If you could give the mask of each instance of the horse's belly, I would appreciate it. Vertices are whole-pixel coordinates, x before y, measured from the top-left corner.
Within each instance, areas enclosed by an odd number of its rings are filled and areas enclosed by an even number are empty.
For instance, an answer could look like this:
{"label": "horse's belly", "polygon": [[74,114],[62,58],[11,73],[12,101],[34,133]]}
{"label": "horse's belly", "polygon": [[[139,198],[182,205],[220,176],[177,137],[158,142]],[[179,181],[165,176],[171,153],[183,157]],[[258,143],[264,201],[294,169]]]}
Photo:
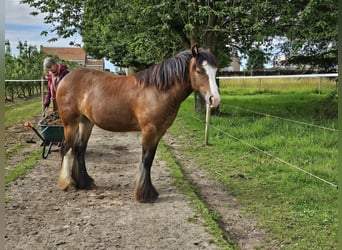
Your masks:
{"label": "horse's belly", "polygon": [[97,119],[95,118],[92,122],[99,127],[103,129],[115,132],[137,131],[141,130],[140,129],[137,120],[133,117],[130,116],[126,114],[127,115],[122,115],[116,116],[118,115],[112,116],[102,117],[102,119]]}
{"label": "horse's belly", "polygon": [[95,123],[98,127],[102,128],[102,129],[114,132],[123,132],[136,131],[140,131],[140,128],[135,125],[123,124],[114,123],[112,124],[100,124],[102,123],[97,124]]}
{"label": "horse's belly", "polygon": [[136,131],[140,130],[138,121],[131,109],[127,108],[128,105],[123,104],[119,105],[98,105],[94,104],[88,109],[83,109],[83,114],[85,114],[88,118],[90,120],[97,126],[103,129],[115,132]]}

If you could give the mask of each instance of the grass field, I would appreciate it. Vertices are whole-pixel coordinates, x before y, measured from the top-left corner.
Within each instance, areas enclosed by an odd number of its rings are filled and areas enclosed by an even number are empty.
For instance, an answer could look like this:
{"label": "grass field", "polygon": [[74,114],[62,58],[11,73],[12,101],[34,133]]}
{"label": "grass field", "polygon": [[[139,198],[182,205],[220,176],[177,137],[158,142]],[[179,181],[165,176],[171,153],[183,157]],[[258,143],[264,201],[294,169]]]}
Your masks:
{"label": "grass field", "polygon": [[[21,100],[5,106],[5,129],[18,123],[22,123],[27,120],[31,120],[32,116],[40,114],[42,109],[41,99],[39,97],[24,101]],[[18,163],[18,165],[12,168],[10,171],[6,172],[5,179],[5,185],[7,185],[11,182],[22,176],[26,175],[30,169],[35,167],[39,158],[40,153],[40,149],[32,153],[32,155],[28,155],[26,161]],[[22,141],[18,141],[17,144],[9,148],[6,148],[5,159],[7,160],[20,152],[23,148],[28,147],[28,144]]]}
{"label": "grass field", "polygon": [[[275,240],[281,249],[337,249],[338,242],[337,237],[338,226],[337,211],[337,151],[338,137],[336,131],[323,129],[273,117],[277,116],[292,120],[299,121],[335,129],[337,128],[337,99],[334,93],[327,91],[317,95],[314,89],[298,91],[289,88],[266,91],[262,94],[253,94],[248,90],[244,92],[238,86],[236,90],[220,85],[222,96],[220,110],[222,115],[212,117],[209,140],[210,146],[204,146],[204,115],[195,115],[193,111],[193,97],[189,98],[182,104],[178,117],[169,131],[177,140],[177,144],[181,144],[182,153],[186,156],[193,157],[199,166],[209,171],[212,177],[222,182],[239,201],[245,213],[258,219],[259,223],[270,235],[269,241]],[[327,183],[297,169],[297,167],[327,181]],[[259,113],[268,113],[264,115]]]}
{"label": "grass field", "polygon": [[281,78],[276,78],[256,79],[250,78],[246,79],[242,78],[240,79],[220,79],[220,85],[222,94],[240,94],[247,95],[245,94],[268,93],[291,93],[308,92],[326,94],[336,90],[336,83],[335,78]]}
{"label": "grass field", "polygon": [[13,103],[13,104],[5,106],[5,128],[6,128],[15,124],[16,123],[24,121],[29,118],[42,112],[42,104],[40,98],[36,97],[26,101],[21,100]]}

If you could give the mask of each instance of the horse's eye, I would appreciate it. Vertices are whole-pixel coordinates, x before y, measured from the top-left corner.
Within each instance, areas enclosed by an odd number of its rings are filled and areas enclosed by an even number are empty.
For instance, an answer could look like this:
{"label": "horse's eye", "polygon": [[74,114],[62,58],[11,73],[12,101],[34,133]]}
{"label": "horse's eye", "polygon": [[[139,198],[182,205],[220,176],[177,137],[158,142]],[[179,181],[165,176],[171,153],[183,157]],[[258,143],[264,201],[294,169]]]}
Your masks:
{"label": "horse's eye", "polygon": [[198,69],[196,70],[197,74],[201,75],[205,72],[201,69]]}

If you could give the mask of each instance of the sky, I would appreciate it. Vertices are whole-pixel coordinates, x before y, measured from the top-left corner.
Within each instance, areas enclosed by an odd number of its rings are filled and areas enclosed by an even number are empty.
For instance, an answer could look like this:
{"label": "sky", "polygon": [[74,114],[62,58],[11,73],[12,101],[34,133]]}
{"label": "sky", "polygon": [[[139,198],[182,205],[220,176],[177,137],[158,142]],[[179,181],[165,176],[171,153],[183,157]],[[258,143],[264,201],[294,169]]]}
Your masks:
{"label": "sky", "polygon": [[[28,13],[36,10],[29,7],[29,5],[24,4],[20,4],[20,0],[5,0],[5,39],[10,41],[12,54],[16,55],[18,52],[16,48],[20,40],[22,42],[26,41],[30,45],[35,46],[39,49],[41,45],[48,47],[71,47],[69,44],[70,41],[74,41],[81,44],[81,36],[75,36],[71,38],[65,39],[59,39],[55,42],[48,42],[48,40],[55,36],[53,34],[46,36],[41,36],[40,33],[45,30],[49,30],[49,25],[44,24],[44,17],[41,13],[37,16],[33,16]],[[114,72],[114,66],[106,60],[104,66]]]}

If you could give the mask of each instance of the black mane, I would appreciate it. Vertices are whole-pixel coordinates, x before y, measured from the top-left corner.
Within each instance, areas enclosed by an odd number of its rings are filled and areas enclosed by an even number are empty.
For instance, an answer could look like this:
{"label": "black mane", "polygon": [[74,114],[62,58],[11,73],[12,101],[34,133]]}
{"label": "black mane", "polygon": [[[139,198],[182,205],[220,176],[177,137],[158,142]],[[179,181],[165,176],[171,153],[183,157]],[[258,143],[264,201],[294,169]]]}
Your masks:
{"label": "black mane", "polygon": [[[135,76],[139,83],[148,86],[154,86],[160,90],[166,90],[168,89],[178,82],[182,82],[188,80],[189,74],[189,68],[188,68],[190,60],[193,56],[192,52],[189,49],[180,53],[175,56],[168,59],[139,72]],[[208,64],[217,67],[216,59],[212,53],[201,48],[195,58],[196,60],[195,65],[201,65],[204,60],[207,60]]]}

